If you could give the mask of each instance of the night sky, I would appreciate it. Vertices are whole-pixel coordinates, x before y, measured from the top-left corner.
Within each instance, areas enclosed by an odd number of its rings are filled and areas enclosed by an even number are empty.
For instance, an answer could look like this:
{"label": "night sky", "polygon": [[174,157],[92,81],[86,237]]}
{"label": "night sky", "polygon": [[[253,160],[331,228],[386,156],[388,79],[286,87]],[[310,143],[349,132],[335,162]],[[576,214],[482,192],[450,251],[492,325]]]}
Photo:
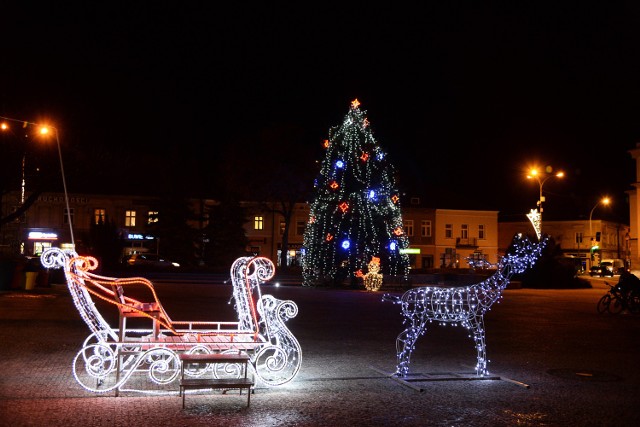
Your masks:
{"label": "night sky", "polygon": [[[196,181],[204,188],[218,186],[225,180],[221,164],[243,166],[245,159],[229,148],[244,144],[243,154],[250,157],[265,130],[292,126],[303,130],[296,143],[300,161],[312,168],[323,154],[320,145],[331,127],[339,125],[356,97],[368,115],[374,134],[398,170],[401,189],[431,207],[498,210],[505,219],[522,219],[537,201],[539,185],[524,178],[529,164],[551,165],[566,172],[566,180],[545,182],[546,215],[586,217],[601,195],[613,196],[612,219],[629,220],[625,192],[635,180],[635,165],[628,152],[640,139],[640,4],[636,2],[495,2],[449,1],[418,7],[345,2],[333,7],[302,3],[292,7],[245,3],[226,7],[218,2],[140,2],[75,5],[68,3],[26,3],[2,8],[0,31],[3,42],[0,72],[0,115],[32,121],[52,120],[57,125],[67,158],[82,152],[88,162],[98,156],[101,185],[135,188],[138,182],[163,184],[168,175],[185,187]],[[270,141],[273,153],[292,145]],[[68,182],[70,193],[81,183]]]}

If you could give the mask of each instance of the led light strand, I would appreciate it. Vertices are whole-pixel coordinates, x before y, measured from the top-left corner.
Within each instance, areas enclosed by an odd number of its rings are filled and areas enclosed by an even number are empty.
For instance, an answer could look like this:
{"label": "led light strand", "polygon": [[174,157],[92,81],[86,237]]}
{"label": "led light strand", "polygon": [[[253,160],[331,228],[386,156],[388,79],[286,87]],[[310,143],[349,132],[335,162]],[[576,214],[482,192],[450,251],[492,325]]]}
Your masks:
{"label": "led light strand", "polygon": [[341,125],[330,128],[329,137],[323,144],[326,151],[318,176],[314,181],[315,193],[310,204],[310,213],[303,240],[303,285],[308,286],[338,284],[345,279],[352,278],[365,267],[369,259],[374,256],[380,258],[384,274],[407,276],[409,269],[409,256],[401,251],[409,246],[409,241],[403,229],[399,195],[395,182],[395,170],[374,137],[365,111],[360,110],[360,102],[356,99],[352,104]]}
{"label": "led light strand", "polygon": [[[137,340],[120,341],[118,330],[111,327],[98,310],[92,296],[118,306],[112,285],[142,284],[152,291],[154,300],[160,305],[151,282],[143,278],[113,278],[90,273],[98,267],[96,258],[79,256],[74,251],[65,251],[58,248],[49,248],[42,254],[41,261],[46,268],[64,268],[67,284],[75,306],[91,332],[74,358],[72,365],[75,380],[87,390],[98,393],[110,391],[133,391],[151,394],[177,394],[176,383],[180,370],[178,353],[248,352],[251,357],[250,370],[267,387],[286,384],[297,375],[301,362],[301,349],[297,340],[285,325],[286,321],[296,316],[298,312],[297,305],[292,301],[282,301],[270,295],[262,295],[259,285],[272,278],[275,273],[273,263],[265,257],[243,257],[236,260],[231,269],[233,296],[239,322],[172,321],[164,311],[159,321],[165,328],[162,334],[170,334],[167,340],[149,338],[152,329],[126,329],[126,336]],[[240,375],[234,367],[213,364],[208,370],[215,375]],[[140,387],[125,387],[129,383],[145,385],[137,373],[145,375],[148,382],[160,388]],[[201,376],[204,370],[186,370],[188,376]],[[134,298],[125,297],[126,307],[137,302]]]}
{"label": "led light strand", "polygon": [[521,273],[535,264],[548,240],[548,235],[539,243],[533,243],[521,234],[516,235],[509,251],[495,266],[498,271],[482,282],[473,285],[460,287],[450,287],[430,286],[414,288],[404,293],[401,297],[385,294],[382,300],[400,304],[406,327],[398,336],[396,341],[397,355],[397,363],[395,375],[402,377],[408,375],[411,355],[414,350],[417,339],[426,332],[427,323],[437,322],[441,324],[461,325],[471,332],[477,354],[476,372],[478,376],[488,376],[485,340],[484,315],[496,301],[502,297],[502,292],[508,284],[512,275]]}

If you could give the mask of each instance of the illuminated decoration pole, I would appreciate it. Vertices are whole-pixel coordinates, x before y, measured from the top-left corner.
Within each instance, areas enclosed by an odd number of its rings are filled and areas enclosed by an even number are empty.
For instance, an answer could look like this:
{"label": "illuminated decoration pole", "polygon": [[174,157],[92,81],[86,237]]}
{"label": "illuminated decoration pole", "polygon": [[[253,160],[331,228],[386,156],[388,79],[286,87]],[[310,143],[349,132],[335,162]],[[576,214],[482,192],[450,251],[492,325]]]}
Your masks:
{"label": "illuminated decoration pole", "polygon": [[531,222],[536,233],[538,240],[540,240],[541,236],[541,224],[540,213],[535,209],[531,209],[530,213],[527,216]]}
{"label": "illuminated decoration pole", "polygon": [[[64,170],[59,133],[57,128],[51,126],[39,124],[32,122],[5,117],[0,116],[0,119],[8,120],[9,121],[23,123],[24,126],[30,125],[38,127],[41,135],[48,135],[51,129],[55,131],[55,135],[59,160],[62,179],[65,202],[67,213],[67,217],[69,225],[70,237],[72,245],[75,249],[75,243],[71,218],[70,213],[69,199],[68,194]],[[23,160],[23,173],[22,184],[23,198],[24,196],[24,158]]]}
{"label": "illuminated decoration pole", "polygon": [[589,226],[590,248],[590,253],[592,257],[593,255],[594,247],[596,246],[594,237],[592,229],[592,217],[595,210],[600,204],[602,204],[606,206],[610,204],[610,200],[608,197],[604,197],[598,201],[593,207],[590,212],[589,219]]}
{"label": "illuminated decoration pole", "polygon": [[409,240],[404,231],[400,205],[400,193],[395,184],[395,169],[374,137],[365,111],[360,109],[360,102],[356,99],[352,104],[341,125],[330,128],[328,139],[324,141],[325,156],[314,184],[314,192],[310,205],[310,212],[303,239],[303,284],[307,286],[328,285],[340,285],[346,278],[355,282],[357,272],[363,269],[372,257],[378,257],[385,274],[407,276],[409,269],[409,257],[403,251],[409,246]]}
{"label": "illuminated decoration pole", "polygon": [[538,207],[539,215],[539,221],[540,233],[542,230],[542,222],[543,202],[545,202],[545,198],[543,194],[543,187],[545,182],[549,179],[553,177],[558,178],[564,178],[564,172],[560,171],[554,174],[552,166],[547,166],[544,172],[540,172],[537,168],[532,168],[527,176],[527,179],[534,179],[538,182],[539,186],[539,198],[537,203]]}

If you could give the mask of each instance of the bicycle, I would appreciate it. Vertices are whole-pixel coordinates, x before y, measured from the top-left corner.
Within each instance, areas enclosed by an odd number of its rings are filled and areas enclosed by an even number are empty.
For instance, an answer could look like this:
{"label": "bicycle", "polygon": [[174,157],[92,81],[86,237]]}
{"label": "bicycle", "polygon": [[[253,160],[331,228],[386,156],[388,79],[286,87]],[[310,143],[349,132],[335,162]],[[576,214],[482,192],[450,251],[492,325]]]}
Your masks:
{"label": "bicycle", "polygon": [[640,313],[640,291],[636,289],[624,290],[618,285],[612,285],[607,282],[604,282],[610,289],[605,295],[601,297],[597,304],[597,311],[601,314],[607,312],[614,314],[618,314],[626,309],[631,313]]}

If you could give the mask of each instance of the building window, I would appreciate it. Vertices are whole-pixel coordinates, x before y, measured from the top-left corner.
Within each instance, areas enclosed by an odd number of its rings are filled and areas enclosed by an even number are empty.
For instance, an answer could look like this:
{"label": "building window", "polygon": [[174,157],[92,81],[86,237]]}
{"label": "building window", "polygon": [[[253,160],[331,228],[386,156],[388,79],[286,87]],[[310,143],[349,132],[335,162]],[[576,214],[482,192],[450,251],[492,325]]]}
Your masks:
{"label": "building window", "polygon": [[136,223],[136,212],[131,210],[127,210],[126,212],[125,210],[125,226],[128,227],[135,227]]}
{"label": "building window", "polygon": [[279,228],[279,232],[281,236],[284,235],[285,227],[286,226],[285,221],[281,221],[280,224]]}
{"label": "building window", "polygon": [[254,219],[254,230],[263,230],[264,228],[264,217],[262,216],[255,216]]}
{"label": "building window", "polygon": [[302,221],[298,220],[297,222],[296,220],[296,235],[299,236],[303,236],[305,231],[306,223],[306,221]]}
{"label": "building window", "polygon": [[159,212],[157,211],[149,211],[148,214],[147,220],[147,224],[150,224],[157,223],[159,219]]}
{"label": "building window", "polygon": [[404,228],[406,235],[410,237],[413,236],[414,232],[413,227],[414,225],[413,220],[405,220],[403,226],[404,224]]}
{"label": "building window", "polygon": [[485,225],[483,224],[479,224],[478,227],[478,238],[481,239],[485,239]]}
{"label": "building window", "polygon": [[98,225],[99,224],[105,224],[106,222],[106,210],[104,209],[94,209],[94,224]]}
{"label": "building window", "polygon": [[461,230],[460,235],[461,239],[468,239],[468,225],[466,224],[461,224]]}
{"label": "building window", "polygon": [[424,237],[431,237],[432,233],[432,228],[431,221],[429,220],[422,220],[421,223],[421,236]]}
{"label": "building window", "polygon": [[453,239],[453,225],[451,224],[445,224],[445,238],[451,239],[452,237]]}
{"label": "building window", "polygon": [[74,208],[69,208],[69,210],[66,209],[68,208],[64,208],[63,215],[63,220],[64,224],[74,224]]}
{"label": "building window", "polygon": [[575,235],[575,242],[579,245],[583,243],[583,233],[581,232],[576,232]]}

